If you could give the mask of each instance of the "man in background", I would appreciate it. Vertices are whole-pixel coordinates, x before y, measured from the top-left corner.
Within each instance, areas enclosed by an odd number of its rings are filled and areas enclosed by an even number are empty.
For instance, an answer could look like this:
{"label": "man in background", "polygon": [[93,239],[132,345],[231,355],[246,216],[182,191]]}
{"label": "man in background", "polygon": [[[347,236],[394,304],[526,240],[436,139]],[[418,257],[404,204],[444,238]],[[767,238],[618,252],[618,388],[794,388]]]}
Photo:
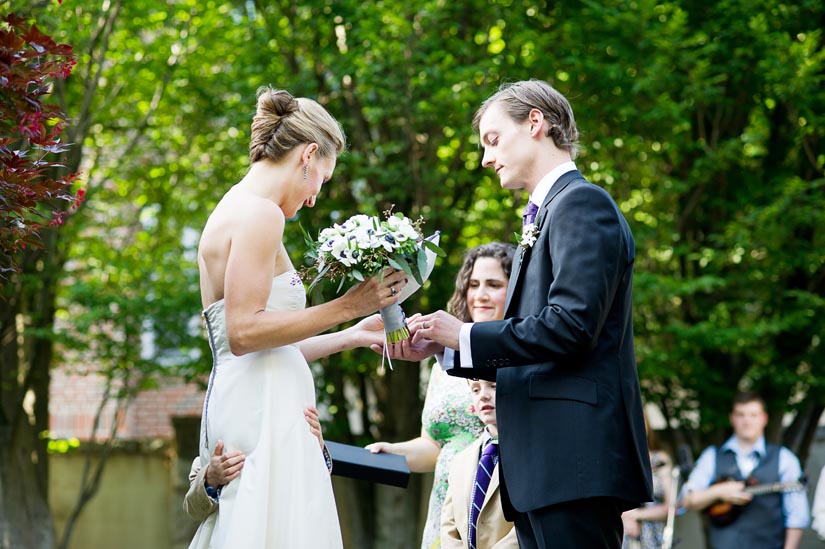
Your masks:
{"label": "man in background", "polygon": [[[712,549],[736,549],[747,547],[766,549],[797,549],[804,530],[808,525],[810,518],[807,496],[801,482],[802,472],[798,458],[788,448],[765,442],[764,433],[768,418],[764,401],[758,394],[743,391],[734,397],[730,420],[734,433],[721,447],[712,446],[705,449],[698,460],[683,489],[683,506],[691,510],[707,511],[710,521],[709,536]],[[756,496],[748,486],[767,486],[777,483],[776,490]]]}

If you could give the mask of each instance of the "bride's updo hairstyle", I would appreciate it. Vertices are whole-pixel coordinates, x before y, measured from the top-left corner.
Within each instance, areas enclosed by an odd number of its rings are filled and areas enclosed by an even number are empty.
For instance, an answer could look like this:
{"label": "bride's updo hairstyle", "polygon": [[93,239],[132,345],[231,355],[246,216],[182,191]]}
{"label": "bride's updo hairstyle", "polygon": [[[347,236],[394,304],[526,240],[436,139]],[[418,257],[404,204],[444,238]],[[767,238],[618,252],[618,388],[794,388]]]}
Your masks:
{"label": "bride's updo hairstyle", "polygon": [[318,155],[325,158],[337,156],[345,150],[346,140],[343,130],[338,122],[316,101],[306,98],[295,98],[288,91],[265,86],[257,89],[257,111],[251,124],[250,163],[266,159],[277,162],[284,158],[294,147],[304,144],[313,143],[318,144]]}

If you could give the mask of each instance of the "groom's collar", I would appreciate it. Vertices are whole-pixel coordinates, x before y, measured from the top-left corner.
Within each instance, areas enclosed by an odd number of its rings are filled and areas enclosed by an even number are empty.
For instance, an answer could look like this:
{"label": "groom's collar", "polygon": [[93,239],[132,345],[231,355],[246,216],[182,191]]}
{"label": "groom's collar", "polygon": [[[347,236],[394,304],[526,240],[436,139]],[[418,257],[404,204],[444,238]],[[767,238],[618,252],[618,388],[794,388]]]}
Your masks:
{"label": "groom's collar", "polygon": [[530,196],[530,201],[540,207],[543,205],[544,201],[551,189],[554,183],[564,174],[577,169],[574,161],[570,161],[560,164],[544,176],[541,179]]}

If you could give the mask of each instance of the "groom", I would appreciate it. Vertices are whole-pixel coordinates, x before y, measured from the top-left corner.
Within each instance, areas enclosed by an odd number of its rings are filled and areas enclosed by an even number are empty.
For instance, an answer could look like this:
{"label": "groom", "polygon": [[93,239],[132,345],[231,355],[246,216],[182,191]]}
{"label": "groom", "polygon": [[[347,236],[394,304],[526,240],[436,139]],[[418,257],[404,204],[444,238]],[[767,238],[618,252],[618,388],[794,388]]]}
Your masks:
{"label": "groom", "polygon": [[515,522],[520,547],[602,548],[622,546],[622,512],[651,499],[651,474],[634,352],[631,299],[635,248],[630,228],[613,200],[605,191],[587,181],[573,163],[578,135],[572,110],[565,97],[544,81],[530,80],[506,85],[482,104],[474,119],[484,151],[482,166],[494,169],[503,189],[524,189],[531,195],[524,220],[535,239],[524,238],[515,258],[507,296],[505,320],[464,324],[441,310],[413,321],[414,339],[394,352],[398,357],[415,359],[444,349],[443,367],[452,375],[497,381],[501,484],[505,515]]}

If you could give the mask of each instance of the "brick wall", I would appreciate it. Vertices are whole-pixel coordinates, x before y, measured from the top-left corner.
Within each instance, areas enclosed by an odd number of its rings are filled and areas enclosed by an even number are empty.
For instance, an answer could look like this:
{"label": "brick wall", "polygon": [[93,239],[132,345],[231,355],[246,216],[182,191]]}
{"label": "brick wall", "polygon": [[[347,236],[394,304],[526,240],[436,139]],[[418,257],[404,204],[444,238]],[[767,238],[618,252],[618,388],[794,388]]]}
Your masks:
{"label": "brick wall", "polygon": [[[118,437],[127,440],[163,439],[172,440],[174,435],[171,418],[175,416],[201,416],[204,393],[195,383],[186,384],[182,380],[165,379],[161,388],[141,392],[129,407],[118,431]],[[104,377],[94,374],[78,374],[66,368],[60,367],[53,370],[50,388],[50,428],[53,438],[77,438],[82,441],[90,441],[93,422],[105,388]],[[96,438],[101,439],[107,437],[111,426],[114,404],[109,402],[104,410]]]}

